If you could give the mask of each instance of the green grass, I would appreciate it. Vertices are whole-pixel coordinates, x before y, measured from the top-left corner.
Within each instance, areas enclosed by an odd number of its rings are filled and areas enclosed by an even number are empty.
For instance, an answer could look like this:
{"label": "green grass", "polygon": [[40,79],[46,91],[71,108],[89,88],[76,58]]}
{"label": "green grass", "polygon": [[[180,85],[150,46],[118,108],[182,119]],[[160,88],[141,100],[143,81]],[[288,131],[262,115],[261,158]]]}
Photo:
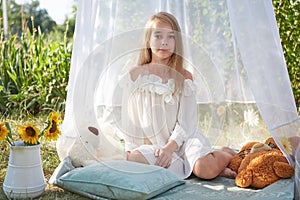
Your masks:
{"label": "green grass", "polygon": [[[55,141],[50,142],[43,140],[41,142],[41,152],[42,162],[45,180],[47,184],[45,191],[40,197],[35,199],[46,200],[53,200],[57,199],[62,200],[74,200],[81,199],[83,200],[88,199],[78,195],[64,190],[58,187],[48,184],[48,182],[55,169],[59,165],[60,161],[56,149],[56,145]],[[8,143],[4,141],[0,141],[0,147],[1,151],[0,158],[0,180],[1,184],[0,197],[1,200],[8,199],[5,195],[3,191],[3,184],[5,177],[8,164],[9,156],[9,147]],[[23,123],[29,121],[41,128],[45,120],[44,116],[38,118],[22,119],[1,119],[0,121],[9,121],[12,127],[12,131],[15,132],[16,130],[17,124]]]}

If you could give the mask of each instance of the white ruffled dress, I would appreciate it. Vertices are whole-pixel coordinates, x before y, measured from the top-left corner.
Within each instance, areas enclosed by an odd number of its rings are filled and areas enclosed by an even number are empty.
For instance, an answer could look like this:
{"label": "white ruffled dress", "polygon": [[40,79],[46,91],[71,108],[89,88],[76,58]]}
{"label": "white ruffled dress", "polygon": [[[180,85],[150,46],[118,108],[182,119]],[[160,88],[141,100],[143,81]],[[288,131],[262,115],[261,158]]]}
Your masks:
{"label": "white ruffled dress", "polygon": [[182,95],[178,94],[172,95],[175,87],[174,79],[170,79],[164,83],[160,77],[153,74],[140,76],[134,81],[132,81],[128,72],[122,79],[121,84],[123,88],[122,109],[122,127],[124,135],[125,145],[125,150],[128,151],[138,150],[143,154],[150,164],[154,164],[156,160],[154,153],[157,148],[162,148],[170,139],[175,140],[179,147],[173,154],[172,163],[168,169],[174,172],[175,174],[184,179],[190,176],[194,165],[197,159],[209,154],[212,150],[210,143],[206,137],[202,135],[197,125],[197,106],[195,98],[195,86],[191,79],[184,80],[184,87]]}

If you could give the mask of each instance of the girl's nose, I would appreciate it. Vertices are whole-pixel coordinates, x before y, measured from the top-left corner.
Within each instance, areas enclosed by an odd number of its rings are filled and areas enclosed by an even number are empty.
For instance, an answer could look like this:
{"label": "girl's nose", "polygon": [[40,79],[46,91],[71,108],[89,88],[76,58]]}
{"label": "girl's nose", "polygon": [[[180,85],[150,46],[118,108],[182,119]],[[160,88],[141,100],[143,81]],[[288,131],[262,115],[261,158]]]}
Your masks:
{"label": "girl's nose", "polygon": [[162,40],[162,45],[164,46],[168,45],[168,42],[166,40]]}

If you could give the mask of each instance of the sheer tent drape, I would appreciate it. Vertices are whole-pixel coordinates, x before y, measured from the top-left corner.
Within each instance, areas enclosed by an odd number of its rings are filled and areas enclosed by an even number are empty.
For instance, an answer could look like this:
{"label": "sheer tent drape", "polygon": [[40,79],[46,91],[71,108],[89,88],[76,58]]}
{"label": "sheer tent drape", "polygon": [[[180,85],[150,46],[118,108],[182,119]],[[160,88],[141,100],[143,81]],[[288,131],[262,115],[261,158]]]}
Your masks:
{"label": "sheer tent drape", "polygon": [[[285,63],[271,0],[265,1],[231,0],[224,1],[154,0],[125,0],[121,1],[113,0],[108,1],[100,0],[80,0],[78,4],[74,45],[72,57],[65,116],[62,128],[63,135],[57,143],[58,151],[60,158],[65,157],[76,136],[88,137],[87,126],[93,126],[103,131],[102,123],[108,124],[112,127],[113,137],[108,137],[104,134],[98,136],[118,141],[122,136],[122,131],[119,125],[122,90],[119,86],[119,77],[132,67],[136,66],[136,57],[139,49],[145,23],[149,17],[159,11],[166,11],[172,13],[178,20],[182,29],[184,48],[185,67],[192,72],[197,86],[198,118],[199,126],[203,132],[210,140],[213,145],[226,145],[238,148],[249,140],[259,140],[263,141],[272,134],[279,144],[285,138],[299,134],[299,120]],[[280,147],[288,154],[294,154],[285,146]]]}
{"label": "sheer tent drape", "polygon": [[[293,95],[281,45],[277,26],[271,1],[246,1],[242,4],[236,4],[235,1],[228,1],[229,8],[231,15],[231,22],[237,41],[240,51],[243,64],[247,71],[248,81],[254,95],[257,106],[268,129],[275,138],[280,145],[283,139],[287,137],[299,134],[299,119]],[[281,147],[284,151],[283,143]]]}

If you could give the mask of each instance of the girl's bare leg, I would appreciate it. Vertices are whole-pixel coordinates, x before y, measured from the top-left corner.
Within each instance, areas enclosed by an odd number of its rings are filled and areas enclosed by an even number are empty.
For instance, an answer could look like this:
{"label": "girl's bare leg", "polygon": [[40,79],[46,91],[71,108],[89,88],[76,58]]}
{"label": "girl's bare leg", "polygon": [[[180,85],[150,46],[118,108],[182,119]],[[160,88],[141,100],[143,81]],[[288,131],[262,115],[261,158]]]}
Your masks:
{"label": "girl's bare leg", "polygon": [[226,148],[226,149],[219,151],[215,151],[197,160],[194,166],[193,171],[193,172],[197,177],[205,179],[212,179],[218,176],[222,176],[230,178],[234,178],[236,175],[236,173],[228,168],[227,167],[230,161],[232,156],[234,155],[234,151],[231,150]]}
{"label": "girl's bare leg", "polygon": [[136,150],[137,151],[127,152],[127,160],[129,161],[141,163],[145,164],[149,164],[149,163],[144,156],[140,152]]}
{"label": "girl's bare leg", "polygon": [[238,154],[230,148],[228,147],[222,147],[221,151],[223,151],[228,153],[232,155],[233,156],[236,154]]}

